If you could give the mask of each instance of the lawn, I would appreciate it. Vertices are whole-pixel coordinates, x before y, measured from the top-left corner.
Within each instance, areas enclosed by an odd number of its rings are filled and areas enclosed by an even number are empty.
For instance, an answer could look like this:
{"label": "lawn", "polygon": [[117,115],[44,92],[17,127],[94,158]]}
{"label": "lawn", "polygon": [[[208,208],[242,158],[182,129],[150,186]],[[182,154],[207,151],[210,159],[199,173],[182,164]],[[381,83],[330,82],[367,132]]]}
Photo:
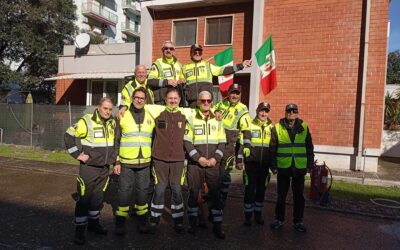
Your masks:
{"label": "lawn", "polygon": [[23,159],[27,159],[35,161],[41,161],[57,163],[62,163],[75,165],[79,165],[79,162],[71,157],[65,150],[52,150],[54,151],[45,150],[35,147],[23,146],[9,145],[4,146],[0,146],[0,156],[7,157]]}

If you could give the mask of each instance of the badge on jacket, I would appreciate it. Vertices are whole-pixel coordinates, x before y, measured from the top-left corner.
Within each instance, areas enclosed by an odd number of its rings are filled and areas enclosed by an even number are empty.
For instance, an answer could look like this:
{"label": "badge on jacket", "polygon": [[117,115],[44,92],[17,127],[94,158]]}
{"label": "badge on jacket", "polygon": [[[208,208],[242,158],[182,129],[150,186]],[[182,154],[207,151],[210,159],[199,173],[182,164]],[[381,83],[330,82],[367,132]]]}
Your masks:
{"label": "badge on jacket", "polygon": [[182,128],[182,122],[178,122],[178,128]]}

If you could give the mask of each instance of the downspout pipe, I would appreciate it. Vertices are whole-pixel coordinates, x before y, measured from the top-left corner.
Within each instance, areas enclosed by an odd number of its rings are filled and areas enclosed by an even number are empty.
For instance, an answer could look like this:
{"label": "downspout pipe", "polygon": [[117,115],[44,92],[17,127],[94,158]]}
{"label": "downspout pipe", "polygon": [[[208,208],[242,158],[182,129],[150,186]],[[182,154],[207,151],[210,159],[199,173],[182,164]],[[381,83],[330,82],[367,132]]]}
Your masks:
{"label": "downspout pipe", "polygon": [[365,161],[362,160],[365,156],[365,151],[363,154],[364,144],[363,145],[364,138],[365,116],[365,103],[366,95],[367,73],[368,59],[369,41],[370,19],[371,4],[371,0],[366,0],[365,30],[364,39],[364,55],[363,62],[362,83],[361,102],[360,113],[359,136],[358,144],[357,148],[358,152],[357,151],[356,166],[356,170],[360,170],[365,171]]}

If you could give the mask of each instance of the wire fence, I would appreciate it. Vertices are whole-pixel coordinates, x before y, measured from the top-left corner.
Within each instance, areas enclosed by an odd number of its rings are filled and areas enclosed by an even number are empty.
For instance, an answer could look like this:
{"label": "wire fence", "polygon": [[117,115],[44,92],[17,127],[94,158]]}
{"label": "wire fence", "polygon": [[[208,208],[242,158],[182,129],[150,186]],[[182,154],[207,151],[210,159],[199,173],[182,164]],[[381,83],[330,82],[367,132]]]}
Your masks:
{"label": "wire fence", "polygon": [[65,132],[70,125],[76,123],[78,119],[84,115],[84,114],[93,113],[95,106],[79,106],[73,105],[69,106],[55,105],[23,104],[2,104],[0,106],[0,130],[3,132],[2,137],[2,142],[7,144],[24,145],[28,145],[35,146],[50,150],[59,149],[65,149],[64,138]]}

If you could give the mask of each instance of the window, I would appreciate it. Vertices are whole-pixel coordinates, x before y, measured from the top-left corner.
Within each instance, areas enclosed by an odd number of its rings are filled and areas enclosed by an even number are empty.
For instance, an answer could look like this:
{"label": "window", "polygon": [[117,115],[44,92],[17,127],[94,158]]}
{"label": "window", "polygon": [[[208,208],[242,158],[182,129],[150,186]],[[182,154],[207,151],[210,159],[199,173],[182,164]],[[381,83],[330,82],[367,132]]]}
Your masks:
{"label": "window", "polygon": [[197,28],[197,20],[184,20],[182,21],[174,21],[173,24],[173,40],[176,46],[189,46],[196,43],[197,37],[196,38]]}
{"label": "window", "polygon": [[97,105],[101,98],[106,97],[106,96],[111,98],[115,106],[118,102],[118,81],[99,81],[93,80],[95,81],[91,81],[91,105]]}
{"label": "window", "polygon": [[206,36],[205,40],[207,45],[229,44],[232,44],[232,29],[233,17],[231,16],[224,16],[226,17],[208,18],[206,20]]}

